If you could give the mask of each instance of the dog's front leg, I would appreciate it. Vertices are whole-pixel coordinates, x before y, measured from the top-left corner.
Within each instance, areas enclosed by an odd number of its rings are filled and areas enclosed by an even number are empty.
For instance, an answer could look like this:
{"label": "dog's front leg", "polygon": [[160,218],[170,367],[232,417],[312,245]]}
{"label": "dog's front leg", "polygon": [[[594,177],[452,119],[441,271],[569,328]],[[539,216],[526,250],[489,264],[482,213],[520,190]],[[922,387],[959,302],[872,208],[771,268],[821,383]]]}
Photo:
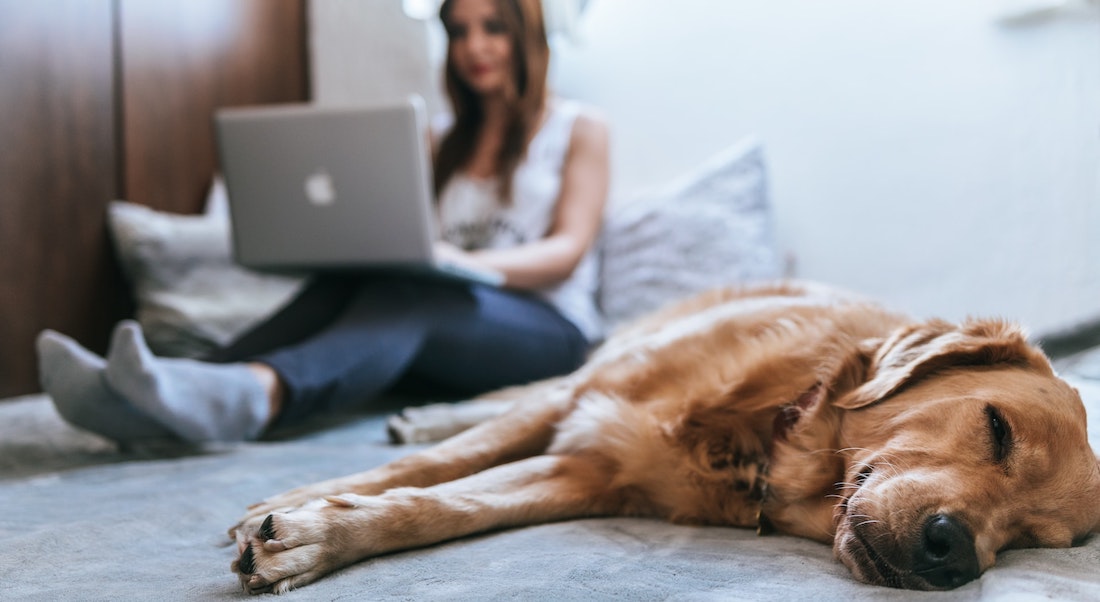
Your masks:
{"label": "dog's front leg", "polygon": [[427,487],[461,478],[500,464],[544,453],[554,434],[555,425],[573,404],[572,390],[564,380],[551,381],[530,386],[531,397],[520,399],[503,415],[469,429],[439,444],[374,469],[297,488],[252,505],[238,523],[229,529],[230,537],[274,512],[281,512],[297,507],[317,498],[346,493],[377,495],[389,489],[403,487]]}
{"label": "dog's front leg", "polygon": [[372,497],[349,494],[329,496],[309,503],[291,512],[269,514],[256,529],[242,539],[242,554],[233,564],[243,586],[252,593],[285,591],[313,581],[334,570],[363,559],[385,553],[424,546],[480,532],[579,517],[614,514],[618,509],[614,497],[606,490],[611,477],[602,463],[572,456],[539,456],[496,467],[458,480],[426,488],[402,487]]}

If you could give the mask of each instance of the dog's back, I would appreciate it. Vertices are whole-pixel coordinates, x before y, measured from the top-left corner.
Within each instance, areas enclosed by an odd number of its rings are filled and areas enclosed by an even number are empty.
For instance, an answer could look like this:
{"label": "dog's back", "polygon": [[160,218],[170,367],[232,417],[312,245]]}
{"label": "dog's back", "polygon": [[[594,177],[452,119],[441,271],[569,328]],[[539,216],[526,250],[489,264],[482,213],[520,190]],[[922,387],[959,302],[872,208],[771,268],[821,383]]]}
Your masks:
{"label": "dog's back", "polygon": [[745,289],[719,289],[668,308],[615,334],[572,379],[575,405],[559,425],[551,453],[595,456],[617,467],[615,482],[629,492],[629,513],[664,517],[678,522],[756,526],[762,492],[761,469],[766,465],[779,409],[795,403],[824,384],[852,387],[855,381],[841,382],[864,341],[884,336],[907,319],[866,300],[822,286],[789,283]]}

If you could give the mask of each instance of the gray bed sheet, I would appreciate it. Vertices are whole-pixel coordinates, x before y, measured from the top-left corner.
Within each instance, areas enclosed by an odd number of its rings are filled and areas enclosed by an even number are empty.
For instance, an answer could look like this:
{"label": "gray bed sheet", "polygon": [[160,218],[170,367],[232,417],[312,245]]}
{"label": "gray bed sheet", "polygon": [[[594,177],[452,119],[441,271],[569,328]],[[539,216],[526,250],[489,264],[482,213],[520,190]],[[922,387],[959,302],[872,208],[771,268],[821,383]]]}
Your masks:
{"label": "gray bed sheet", "polygon": [[[392,406],[372,413],[334,417],[274,440],[196,449],[165,448],[120,451],[110,442],[66,426],[43,395],[0,401],[0,600],[214,600],[246,598],[229,567],[236,553],[225,532],[248,504],[294,486],[373,467],[419,449],[387,444],[383,419]],[[996,565],[978,580],[952,592],[906,592],[856,583],[826,545],[784,536],[757,537],[751,530],[680,526],[642,519],[589,519],[550,524],[487,534],[365,561],[284,596],[292,600],[924,600],[1100,600],[1100,536],[1072,549],[1010,551],[1000,555]],[[1100,361],[1071,369],[1067,376],[1087,401],[1093,445],[1100,449]]]}

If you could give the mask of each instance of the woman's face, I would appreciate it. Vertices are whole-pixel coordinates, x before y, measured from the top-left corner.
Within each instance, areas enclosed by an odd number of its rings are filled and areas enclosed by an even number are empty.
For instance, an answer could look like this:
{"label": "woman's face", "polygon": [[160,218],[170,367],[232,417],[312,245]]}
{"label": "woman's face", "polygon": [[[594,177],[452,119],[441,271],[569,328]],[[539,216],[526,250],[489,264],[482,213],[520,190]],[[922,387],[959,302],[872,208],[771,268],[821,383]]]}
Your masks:
{"label": "woman's face", "polygon": [[454,67],[459,78],[476,92],[482,95],[491,95],[501,93],[509,83],[512,76],[513,43],[501,20],[494,0],[455,0],[451,9],[448,26],[450,50]]}

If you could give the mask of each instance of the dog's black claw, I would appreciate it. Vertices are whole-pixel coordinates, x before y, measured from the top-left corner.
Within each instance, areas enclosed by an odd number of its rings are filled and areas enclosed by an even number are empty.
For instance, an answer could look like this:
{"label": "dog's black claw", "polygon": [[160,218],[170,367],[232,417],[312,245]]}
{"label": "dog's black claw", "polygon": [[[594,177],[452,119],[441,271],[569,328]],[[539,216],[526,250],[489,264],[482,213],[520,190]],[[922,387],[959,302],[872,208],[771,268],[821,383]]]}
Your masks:
{"label": "dog's black claw", "polygon": [[255,571],[255,567],[253,551],[251,547],[247,547],[241,555],[238,566],[238,569],[241,574],[251,574]]}
{"label": "dog's black claw", "polygon": [[277,539],[273,523],[273,515],[269,514],[262,524],[259,533],[260,537],[264,540]]}
{"label": "dog's black claw", "polygon": [[401,445],[406,443],[405,438],[401,432],[395,427],[394,422],[396,420],[408,420],[404,410],[403,410],[394,416],[392,416],[387,420],[386,429],[389,443],[395,445]]}

